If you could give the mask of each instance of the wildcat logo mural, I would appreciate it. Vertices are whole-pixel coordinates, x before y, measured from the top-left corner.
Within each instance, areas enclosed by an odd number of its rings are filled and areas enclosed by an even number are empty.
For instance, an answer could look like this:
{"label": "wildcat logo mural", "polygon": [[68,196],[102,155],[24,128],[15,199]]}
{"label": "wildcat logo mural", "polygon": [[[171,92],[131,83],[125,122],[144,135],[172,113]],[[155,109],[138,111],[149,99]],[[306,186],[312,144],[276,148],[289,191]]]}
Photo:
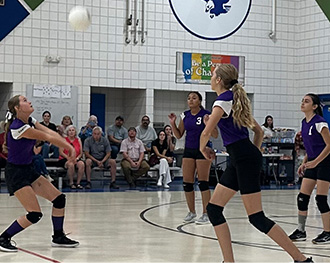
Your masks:
{"label": "wildcat logo mural", "polygon": [[199,38],[210,40],[216,40],[223,39],[230,36],[239,30],[247,19],[252,4],[252,0],[169,0],[170,6],[175,17],[181,26],[190,33]]}
{"label": "wildcat logo mural", "polygon": [[210,18],[214,18],[214,16],[218,16],[221,14],[225,14],[230,11],[231,6],[229,5],[223,5],[229,2],[231,0],[203,0],[206,2],[205,11],[206,12],[210,14]]}

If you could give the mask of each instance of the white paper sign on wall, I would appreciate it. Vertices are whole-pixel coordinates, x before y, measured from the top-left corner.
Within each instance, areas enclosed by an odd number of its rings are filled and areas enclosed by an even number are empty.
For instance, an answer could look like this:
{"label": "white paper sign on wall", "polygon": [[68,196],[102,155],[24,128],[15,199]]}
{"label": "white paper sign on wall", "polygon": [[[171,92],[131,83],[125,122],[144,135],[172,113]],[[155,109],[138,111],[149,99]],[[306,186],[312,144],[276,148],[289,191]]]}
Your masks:
{"label": "white paper sign on wall", "polygon": [[180,24],[190,33],[199,38],[210,40],[217,40],[226,38],[235,33],[243,25],[246,20],[250,10],[252,2],[252,0],[169,0],[170,6],[174,15]]}

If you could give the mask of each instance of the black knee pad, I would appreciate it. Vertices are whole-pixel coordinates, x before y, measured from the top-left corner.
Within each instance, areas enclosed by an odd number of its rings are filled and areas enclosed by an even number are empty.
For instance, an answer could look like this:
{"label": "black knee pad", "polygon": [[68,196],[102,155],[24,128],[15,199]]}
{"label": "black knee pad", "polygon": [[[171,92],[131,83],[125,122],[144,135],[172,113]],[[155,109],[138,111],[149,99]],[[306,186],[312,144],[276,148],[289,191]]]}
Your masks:
{"label": "black knee pad", "polygon": [[66,196],[63,194],[61,194],[58,196],[52,201],[53,205],[54,208],[61,209],[65,207],[66,201]]}
{"label": "black knee pad", "polygon": [[40,212],[28,212],[28,214],[26,216],[27,220],[31,222],[33,224],[37,223],[42,217],[44,215]]}
{"label": "black knee pad", "polygon": [[198,184],[199,188],[201,192],[204,191],[210,190],[209,189],[209,182],[207,181],[199,181]]}
{"label": "black knee pad", "polygon": [[226,220],[224,216],[223,215],[223,210],[224,208],[220,206],[210,203],[209,202],[206,208],[209,219],[213,226],[221,225],[222,224],[226,222]]}
{"label": "black knee pad", "polygon": [[329,206],[327,202],[327,196],[325,195],[316,195],[315,199],[316,201],[317,206],[321,214],[329,212],[330,210]]}
{"label": "black knee pad", "polygon": [[299,209],[301,211],[306,211],[308,210],[308,206],[310,198],[310,196],[302,193],[299,193],[297,197],[298,210]]}
{"label": "black knee pad", "polygon": [[249,222],[256,228],[260,231],[266,234],[268,233],[275,224],[275,222],[274,222],[265,216],[263,211],[261,211],[254,214],[249,215]]}
{"label": "black knee pad", "polygon": [[185,192],[190,192],[194,191],[194,184],[192,183],[183,182],[183,187]]}

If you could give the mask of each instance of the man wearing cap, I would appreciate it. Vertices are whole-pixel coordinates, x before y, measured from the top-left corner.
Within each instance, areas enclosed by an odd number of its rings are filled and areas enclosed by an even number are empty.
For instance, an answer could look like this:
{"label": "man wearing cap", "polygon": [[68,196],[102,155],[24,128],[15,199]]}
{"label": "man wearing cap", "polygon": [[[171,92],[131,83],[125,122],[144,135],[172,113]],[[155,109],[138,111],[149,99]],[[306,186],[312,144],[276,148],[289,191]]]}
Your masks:
{"label": "man wearing cap", "polygon": [[120,148],[121,142],[128,137],[128,133],[127,128],[123,127],[124,119],[122,116],[117,116],[115,120],[115,124],[109,126],[107,132],[107,133],[111,148],[111,157],[112,159],[116,159]]}
{"label": "man wearing cap", "polygon": [[150,168],[149,164],[147,162],[144,158],[144,153],[145,149],[142,141],[136,138],[136,130],[133,126],[128,129],[128,137],[122,141],[120,150],[123,154],[123,159],[121,163],[122,170],[126,179],[129,184],[130,188],[134,188],[136,187],[135,183],[137,178],[145,174]]}
{"label": "man wearing cap", "polygon": [[[82,142],[83,147],[84,145],[84,141],[88,138],[92,136],[93,130],[94,127],[98,126],[98,121],[97,116],[91,114],[85,126],[81,127],[81,128],[80,132],[78,136],[79,136]],[[105,136],[104,132],[102,130],[102,136]]]}

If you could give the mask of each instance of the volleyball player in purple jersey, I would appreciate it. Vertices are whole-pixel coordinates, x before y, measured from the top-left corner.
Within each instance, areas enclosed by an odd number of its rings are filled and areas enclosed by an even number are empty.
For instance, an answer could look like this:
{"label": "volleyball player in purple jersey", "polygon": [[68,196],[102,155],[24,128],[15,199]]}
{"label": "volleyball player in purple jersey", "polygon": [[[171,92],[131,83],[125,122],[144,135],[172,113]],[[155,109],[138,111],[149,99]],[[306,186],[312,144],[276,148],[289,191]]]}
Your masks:
{"label": "volleyball player in purple jersey", "polygon": [[302,121],[301,133],[306,151],[306,154],[301,165],[298,169],[298,174],[303,175],[300,191],[297,197],[298,213],[298,228],[289,236],[292,241],[305,241],[307,236],[305,229],[305,225],[307,217],[309,200],[312,192],[316,185],[317,186],[316,197],[315,196],[317,206],[321,214],[323,225],[323,232],[311,241],[315,244],[326,244],[330,243],[330,211],[327,199],[329,189],[330,181],[330,136],[328,124],[324,119],[319,97],[314,94],[306,94],[303,99],[301,105],[301,111],[305,114],[305,118]]}
{"label": "volleyball player in purple jersey", "polygon": [[[195,194],[194,190],[195,174],[197,168],[198,182],[199,188],[201,192],[203,207],[203,215],[195,222],[198,224],[207,224],[209,221],[206,211],[206,206],[210,200],[209,179],[209,172],[211,164],[210,160],[206,160],[199,150],[199,143],[200,135],[205,126],[203,117],[211,113],[201,106],[202,98],[201,94],[197,92],[190,92],[188,95],[187,101],[189,109],[181,114],[181,118],[178,128],[176,125],[176,116],[173,112],[169,116],[170,123],[174,134],[179,140],[186,131],[185,144],[185,148],[182,162],[183,180],[183,186],[189,211],[187,215],[184,219],[184,222],[194,222],[196,217],[195,202]],[[218,130],[214,128],[212,136],[216,138],[218,135]]]}
{"label": "volleyball player in purple jersey", "polygon": [[[284,249],[288,252],[295,262],[313,262],[311,258],[306,258],[292,242],[283,230],[271,220],[265,216],[262,208],[260,184],[259,179],[262,162],[262,156],[260,150],[263,137],[263,133],[261,128],[253,118],[249,99],[243,88],[237,81],[238,73],[235,67],[230,64],[220,64],[213,72],[211,79],[211,86],[218,96],[213,106],[212,112],[201,135],[200,142],[200,150],[207,159],[212,160],[216,157],[213,150],[207,147],[207,143],[213,129],[218,125],[225,146],[229,155],[230,161],[215,190],[207,207],[207,212],[210,220],[214,227],[222,252],[224,258],[224,262],[234,262],[234,257],[231,242],[230,232],[223,213],[224,207],[237,191],[240,191],[241,195],[250,223],[260,231],[266,234]],[[253,143],[249,140],[248,128],[250,128],[255,132]]]}
{"label": "volleyball player in purple jersey", "polygon": [[15,195],[27,212],[26,216],[21,216],[8,227],[0,236],[0,251],[9,252],[17,252],[18,249],[11,243],[11,238],[16,234],[33,224],[37,223],[42,217],[41,209],[36,196],[40,196],[52,202],[53,203],[52,218],[54,233],[52,237],[52,246],[61,247],[75,247],[79,245],[79,242],[70,239],[66,237],[63,231],[65,196],[57,189],[45,178],[37,173],[34,169],[32,161],[33,153],[33,149],[36,139],[50,142],[55,145],[69,150],[69,157],[73,162],[75,158],[74,148],[55,132],[42,125],[33,118],[29,116],[34,110],[30,102],[24,96],[18,95],[10,99],[8,103],[9,110],[6,116],[6,134],[5,147],[8,152],[8,158],[5,170],[5,177],[8,190],[10,195]]}

